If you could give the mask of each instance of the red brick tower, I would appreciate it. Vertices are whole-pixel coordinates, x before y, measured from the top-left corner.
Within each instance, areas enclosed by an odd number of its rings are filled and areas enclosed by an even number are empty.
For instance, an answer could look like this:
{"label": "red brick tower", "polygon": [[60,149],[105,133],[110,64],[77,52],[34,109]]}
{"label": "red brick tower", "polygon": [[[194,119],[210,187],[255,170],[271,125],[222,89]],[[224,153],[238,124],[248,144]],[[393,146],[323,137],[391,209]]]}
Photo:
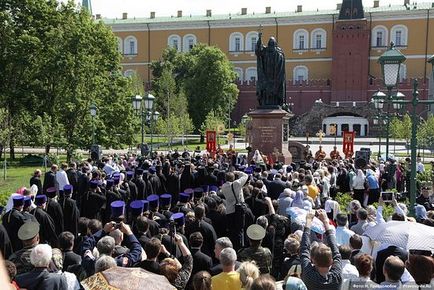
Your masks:
{"label": "red brick tower", "polygon": [[363,6],[361,0],[343,0],[338,19],[335,24],[333,34],[333,50],[332,73],[332,84],[331,82],[332,91],[331,102],[342,101],[367,101],[367,95],[369,67],[370,32],[367,20],[364,16]]}

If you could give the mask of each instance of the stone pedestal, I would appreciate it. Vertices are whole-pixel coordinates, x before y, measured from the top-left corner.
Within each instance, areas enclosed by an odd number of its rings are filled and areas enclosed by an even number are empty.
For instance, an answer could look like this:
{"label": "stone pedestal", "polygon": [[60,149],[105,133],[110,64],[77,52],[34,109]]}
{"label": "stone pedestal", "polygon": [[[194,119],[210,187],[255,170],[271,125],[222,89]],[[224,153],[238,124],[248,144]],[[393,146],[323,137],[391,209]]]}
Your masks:
{"label": "stone pedestal", "polygon": [[277,161],[286,164],[290,164],[292,161],[292,156],[288,149],[289,133],[288,119],[293,116],[284,110],[278,109],[258,109],[247,114],[252,118],[250,124],[249,137],[251,146],[253,150],[258,150],[263,154],[269,156],[271,155],[275,162]]}

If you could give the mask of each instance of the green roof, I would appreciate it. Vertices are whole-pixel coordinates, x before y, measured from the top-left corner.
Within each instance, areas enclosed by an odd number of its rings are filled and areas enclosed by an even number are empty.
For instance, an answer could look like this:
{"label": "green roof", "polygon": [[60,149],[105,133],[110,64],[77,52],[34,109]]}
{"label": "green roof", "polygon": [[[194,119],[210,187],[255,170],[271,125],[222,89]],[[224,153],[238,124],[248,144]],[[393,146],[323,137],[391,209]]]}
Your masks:
{"label": "green roof", "polygon": [[[133,24],[156,23],[179,22],[202,21],[208,21],[228,20],[232,19],[234,20],[270,18],[277,18],[300,17],[307,16],[330,15],[339,15],[339,10],[317,10],[319,11],[287,12],[261,13],[254,13],[243,15],[241,13],[209,16],[201,15],[191,15],[179,17],[174,16],[168,17],[144,18],[146,17],[121,19],[105,18],[100,19],[107,25],[115,24]],[[365,7],[364,9],[365,13],[388,12],[408,11],[432,9],[434,8],[432,3],[420,3],[413,5],[409,5],[408,8],[403,5],[397,5],[381,6],[376,8],[370,7]]]}

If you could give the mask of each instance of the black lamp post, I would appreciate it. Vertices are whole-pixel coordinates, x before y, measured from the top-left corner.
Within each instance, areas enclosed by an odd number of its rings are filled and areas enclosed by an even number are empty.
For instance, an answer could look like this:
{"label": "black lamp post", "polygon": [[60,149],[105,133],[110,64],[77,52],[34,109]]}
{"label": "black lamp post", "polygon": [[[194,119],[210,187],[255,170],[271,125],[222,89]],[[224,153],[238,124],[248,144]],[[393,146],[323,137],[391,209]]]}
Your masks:
{"label": "black lamp post", "polygon": [[[147,115],[147,114],[151,114],[155,98],[153,95],[149,94],[145,97],[144,101],[143,98],[139,95],[137,95],[132,98],[132,102],[134,110],[135,110],[137,115],[140,115],[141,119],[141,144],[140,148],[141,154],[142,156],[146,155],[146,149],[144,137],[144,125]],[[152,147],[152,139],[151,140],[151,149]],[[152,134],[151,137],[152,138]]]}
{"label": "black lamp post", "polygon": [[92,118],[92,144],[95,144],[95,124],[94,119],[96,116],[97,112],[97,108],[95,104],[92,104],[89,109],[90,109],[90,113]]}
{"label": "black lamp post", "polygon": [[[382,102],[386,101],[388,107],[386,109],[387,120],[386,129],[386,161],[389,156],[389,140],[390,118],[388,115],[390,104],[395,98],[396,100],[396,95],[392,95],[392,89],[398,85],[400,66],[407,58],[399,51],[395,49],[393,42],[392,42],[389,49],[381,55],[378,61],[381,65],[384,84],[387,89],[387,98],[384,98]],[[380,99],[377,95],[377,100],[380,101]],[[381,110],[383,106],[381,104],[381,108],[377,107]]]}

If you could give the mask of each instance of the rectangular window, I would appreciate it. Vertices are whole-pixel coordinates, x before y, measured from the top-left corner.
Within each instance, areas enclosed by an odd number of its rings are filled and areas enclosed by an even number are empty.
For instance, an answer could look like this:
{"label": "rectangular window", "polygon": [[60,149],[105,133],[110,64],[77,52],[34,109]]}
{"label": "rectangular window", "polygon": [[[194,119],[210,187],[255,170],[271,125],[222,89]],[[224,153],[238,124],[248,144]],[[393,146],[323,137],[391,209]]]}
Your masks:
{"label": "rectangular window", "polygon": [[376,37],[376,46],[379,47],[383,46],[383,33],[382,31],[378,31]]}
{"label": "rectangular window", "polygon": [[251,51],[255,51],[255,50],[257,39],[256,37],[252,37],[251,40]]}
{"label": "rectangular window", "polygon": [[395,45],[397,46],[401,46],[402,44],[402,32],[403,31],[399,30],[397,32],[396,30],[395,39]]}
{"label": "rectangular window", "polygon": [[241,41],[241,39],[239,38],[235,38],[235,51],[238,52],[240,51]]}
{"label": "rectangular window", "polygon": [[194,40],[193,39],[189,39],[188,42],[188,46],[190,51],[193,47],[194,45]]}
{"label": "rectangular window", "polygon": [[176,49],[177,51],[178,49],[178,40],[176,39],[174,39],[172,43],[172,47]]}
{"label": "rectangular window", "polygon": [[298,75],[297,78],[298,83],[302,83],[304,80],[304,75]]}
{"label": "rectangular window", "polygon": [[130,50],[129,48],[129,54],[131,55],[135,54],[135,41],[131,41],[129,42],[129,46]]}
{"label": "rectangular window", "polygon": [[317,49],[321,49],[322,47],[322,42],[321,44],[322,40],[322,35],[318,34],[316,36],[316,47]]}
{"label": "rectangular window", "polygon": [[304,35],[300,35],[299,38],[299,49],[302,50],[305,48],[305,39]]}

